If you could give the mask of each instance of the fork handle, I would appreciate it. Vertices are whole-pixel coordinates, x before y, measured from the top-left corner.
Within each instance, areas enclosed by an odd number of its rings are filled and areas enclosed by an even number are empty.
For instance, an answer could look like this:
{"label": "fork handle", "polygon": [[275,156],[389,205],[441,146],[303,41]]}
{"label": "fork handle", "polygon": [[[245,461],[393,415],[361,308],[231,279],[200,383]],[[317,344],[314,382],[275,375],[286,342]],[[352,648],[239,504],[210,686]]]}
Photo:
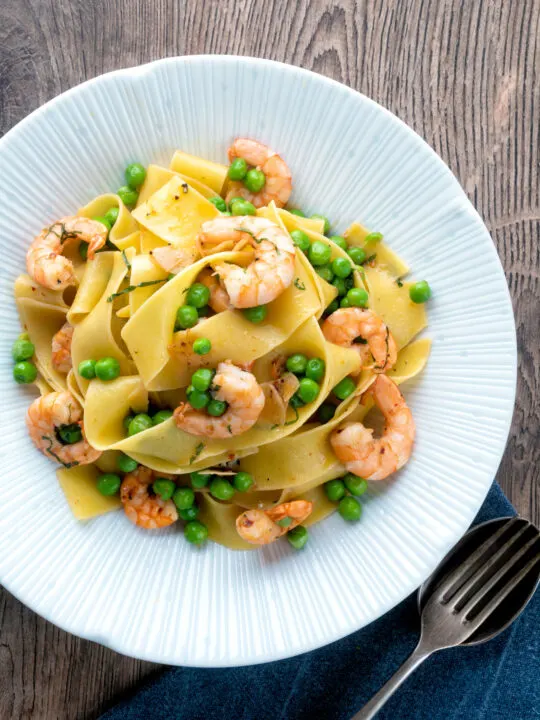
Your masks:
{"label": "fork handle", "polygon": [[386,702],[417,667],[432,654],[433,650],[426,650],[419,644],[408,658],[369,702],[357,713],[350,720],[371,720]]}

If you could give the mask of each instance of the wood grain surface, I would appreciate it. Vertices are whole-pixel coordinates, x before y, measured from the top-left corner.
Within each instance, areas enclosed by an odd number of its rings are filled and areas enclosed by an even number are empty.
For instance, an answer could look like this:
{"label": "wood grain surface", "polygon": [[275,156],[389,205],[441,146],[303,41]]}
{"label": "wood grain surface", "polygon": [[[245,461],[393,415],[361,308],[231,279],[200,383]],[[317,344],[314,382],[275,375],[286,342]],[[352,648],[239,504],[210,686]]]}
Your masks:
{"label": "wood grain surface", "polygon": [[[540,208],[539,189],[540,133],[540,0],[311,0],[265,0],[188,0],[2,0],[0,7],[0,133],[4,133],[35,108],[56,95],[85,80],[108,71],[174,55],[209,53],[239,54],[270,58],[306,67],[350,85],[390,109],[416,130],[450,166],[489,228],[505,269],[516,315],[520,359],[516,408],[508,446],[497,478],[521,514],[540,521],[539,484],[540,448],[538,388],[540,379]],[[7,593],[0,590],[0,718],[52,719],[94,718],[159,666],[126,658],[90,642],[77,639],[39,618]]]}

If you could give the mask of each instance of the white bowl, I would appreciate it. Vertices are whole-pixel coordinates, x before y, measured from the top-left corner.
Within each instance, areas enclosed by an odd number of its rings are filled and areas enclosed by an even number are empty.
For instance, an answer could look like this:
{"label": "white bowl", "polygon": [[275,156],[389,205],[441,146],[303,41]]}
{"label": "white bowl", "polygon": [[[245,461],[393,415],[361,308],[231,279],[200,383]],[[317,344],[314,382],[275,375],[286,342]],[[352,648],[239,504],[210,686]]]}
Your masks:
{"label": "white bowl", "polygon": [[[504,275],[488,232],[448,168],[420,138],[392,114],[369,99],[327,78],[291,66],[248,58],[203,56],[171,59],[104,75],[66,92],[30,115],[0,141],[0,240],[4,260],[1,267],[0,437],[1,443],[0,581],[8,590],[42,616],[66,630],[132,656],[158,662],[199,666],[231,666],[276,660],[314,649],[351,633],[384,614],[419,585],[468,526],[483,501],[501,459],[511,420],[516,380],[516,347],[513,314]],[[123,185],[123,167],[130,161],[166,163],[177,148],[225,163],[227,146],[236,135],[251,135],[281,152],[293,171],[295,205],[330,216],[337,231],[355,220],[384,233],[387,243],[407,260],[417,278],[428,278],[435,295],[428,308],[433,349],[426,371],[405,391],[419,429],[412,459],[394,482],[373,484],[361,523],[349,524],[336,515],[313,527],[307,549],[297,553],[281,542],[256,552],[233,552],[214,544],[194,549],[176,529],[149,533],[136,528],[119,512],[83,524],[73,518],[55,478],[53,464],[32,447],[23,420],[31,395],[13,382],[10,346],[19,329],[11,285],[21,271],[29,241],[46,223],[73,212],[94,196]]]}

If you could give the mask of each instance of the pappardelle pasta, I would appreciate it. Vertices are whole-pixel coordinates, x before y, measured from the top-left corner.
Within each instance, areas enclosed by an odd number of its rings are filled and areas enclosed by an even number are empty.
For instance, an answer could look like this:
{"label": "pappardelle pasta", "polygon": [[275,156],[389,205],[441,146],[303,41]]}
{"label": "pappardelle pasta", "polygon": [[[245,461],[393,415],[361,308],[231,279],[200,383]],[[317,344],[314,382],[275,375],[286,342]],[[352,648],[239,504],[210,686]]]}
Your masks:
{"label": "pappardelle pasta", "polygon": [[[385,479],[405,465],[411,455],[415,433],[414,419],[398,386],[423,370],[431,341],[415,338],[427,324],[425,304],[432,293],[427,281],[405,282],[408,266],[385,244],[383,236],[354,222],[342,235],[332,235],[327,218],[288,207],[293,177],[283,158],[255,140],[237,138],[229,148],[229,166],[176,151],[169,168],[133,163],[125,170],[126,185],[113,194],[100,195],[75,214],[52,223],[33,240],[27,254],[27,272],[15,282],[15,295],[24,333],[13,343],[14,380],[36,385],[40,393],[27,412],[28,433],[37,448],[59,465],[58,480],[77,519],[86,519],[121,508],[134,524],[145,529],[163,528],[182,520],[185,539],[199,545],[208,538],[234,549],[256,548],[285,536],[293,547],[301,550],[308,538],[307,526],[337,510],[346,521],[361,518],[360,498],[370,482]],[[386,426],[378,435],[370,426],[373,407],[383,414]]]}

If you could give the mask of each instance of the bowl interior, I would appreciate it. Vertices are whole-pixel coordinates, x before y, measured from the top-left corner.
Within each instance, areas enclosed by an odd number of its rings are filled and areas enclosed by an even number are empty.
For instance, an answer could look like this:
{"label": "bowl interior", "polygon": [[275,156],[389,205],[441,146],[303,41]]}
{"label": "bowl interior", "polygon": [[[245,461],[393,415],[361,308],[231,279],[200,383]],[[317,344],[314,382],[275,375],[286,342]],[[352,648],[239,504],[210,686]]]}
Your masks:
{"label": "bowl interior", "polygon": [[[469,525],[487,492],[503,452],[513,408],[516,370],[515,328],[505,278],[488,232],[449,170],[418,136],[385,109],[352,90],[315,74],[273,62],[233,57],[199,57],[170,59],[97,78],[62,95],[36,111],[0,141],[0,239],[4,260],[0,273],[1,311],[0,385],[5,409],[0,418],[4,512],[0,514],[0,581],[27,605],[59,626],[130,655],[165,663],[208,666],[249,664],[287,657],[338,639],[379,617],[419,585]],[[54,476],[54,466],[34,450],[24,428],[24,414],[33,394],[13,383],[10,345],[20,330],[12,294],[13,279],[24,270],[25,253],[31,239],[47,223],[72,212],[95,196],[123,185],[123,168],[131,161],[167,163],[175,148],[224,162],[229,142],[237,135],[253,136],[280,151],[294,172],[293,205],[328,215],[336,232],[355,220],[384,233],[387,243],[407,261],[415,278],[428,279],[435,293],[428,309],[433,350],[425,372],[404,390],[417,424],[418,438],[411,461],[392,482],[373,483],[366,497],[363,520],[353,526],[334,516],[313,528],[309,545],[300,553],[281,542],[257,552],[233,552],[212,544],[202,550],[191,547],[176,529],[149,533],[134,528],[120,512],[83,524],[73,519]]]}

